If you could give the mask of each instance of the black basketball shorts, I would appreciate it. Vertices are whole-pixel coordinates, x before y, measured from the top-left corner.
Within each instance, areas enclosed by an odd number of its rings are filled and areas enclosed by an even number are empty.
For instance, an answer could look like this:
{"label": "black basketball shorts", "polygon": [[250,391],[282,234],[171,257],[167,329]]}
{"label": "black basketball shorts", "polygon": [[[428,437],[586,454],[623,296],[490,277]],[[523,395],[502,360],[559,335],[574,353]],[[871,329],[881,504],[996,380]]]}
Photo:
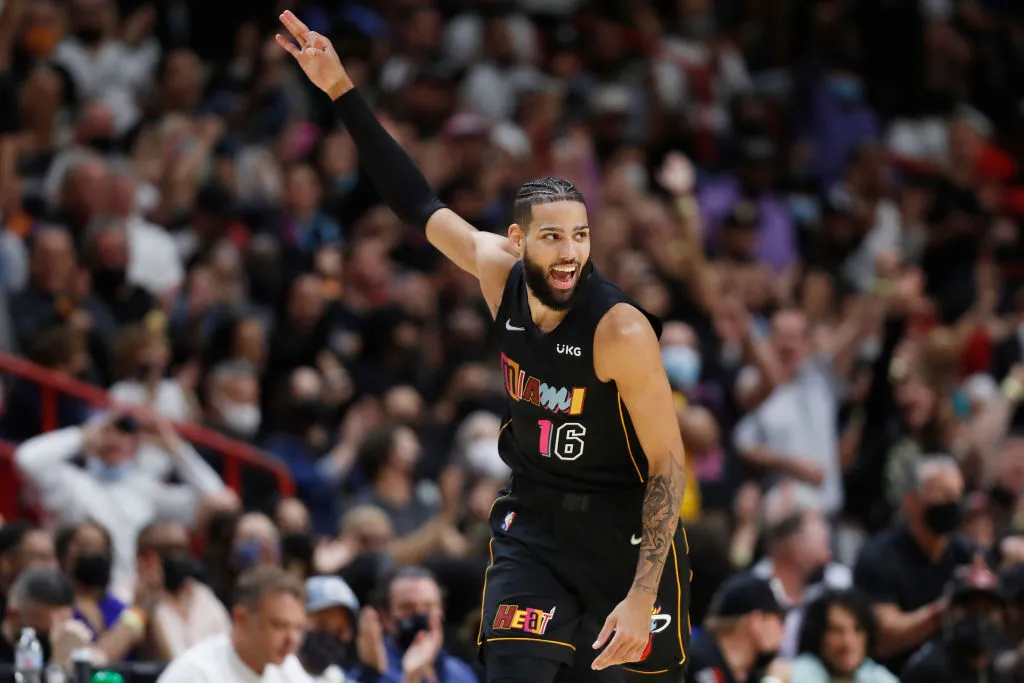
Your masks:
{"label": "black basketball shorts", "polygon": [[[536,657],[570,665],[578,656],[593,659],[592,643],[608,615],[626,595],[634,578],[640,546],[643,487],[612,493],[578,494],[554,491],[517,477],[491,508],[491,561],[486,573],[478,645],[499,656]],[[676,671],[684,664],[690,635],[688,542],[681,524],[668,554],[651,620],[650,639],[642,661],[622,666],[628,671],[652,674]]]}

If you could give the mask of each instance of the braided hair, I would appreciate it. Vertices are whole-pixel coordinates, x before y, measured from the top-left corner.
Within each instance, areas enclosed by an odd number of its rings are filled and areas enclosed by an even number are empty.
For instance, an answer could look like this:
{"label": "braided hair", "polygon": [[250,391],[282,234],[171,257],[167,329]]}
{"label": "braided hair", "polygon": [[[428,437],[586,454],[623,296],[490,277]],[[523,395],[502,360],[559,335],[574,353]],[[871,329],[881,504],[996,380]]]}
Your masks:
{"label": "braided hair", "polygon": [[532,218],[532,207],[538,205],[564,201],[584,203],[583,195],[570,181],[549,176],[531,180],[523,184],[516,195],[513,205],[513,221],[525,229],[529,224]]}

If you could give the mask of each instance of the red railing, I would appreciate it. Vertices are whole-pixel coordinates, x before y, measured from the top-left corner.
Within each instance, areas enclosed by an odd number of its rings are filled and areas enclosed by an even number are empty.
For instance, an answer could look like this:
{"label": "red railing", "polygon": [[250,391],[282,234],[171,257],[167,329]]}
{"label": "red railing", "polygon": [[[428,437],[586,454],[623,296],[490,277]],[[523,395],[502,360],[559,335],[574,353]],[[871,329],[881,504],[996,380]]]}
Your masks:
{"label": "red railing", "polygon": [[[237,492],[241,492],[241,469],[242,465],[270,472],[275,478],[282,496],[294,495],[294,483],[285,465],[265,455],[250,446],[194,424],[178,422],[174,424],[176,431],[183,437],[198,446],[218,453],[224,458],[223,473],[225,484]],[[57,398],[62,393],[98,407],[109,407],[113,402],[108,393],[102,389],[5,353],[0,353],[0,372],[35,383],[39,387],[41,395],[41,422],[44,433],[58,428]],[[17,512],[18,489],[16,472],[13,465],[13,447],[0,441],[0,514],[10,516]]]}

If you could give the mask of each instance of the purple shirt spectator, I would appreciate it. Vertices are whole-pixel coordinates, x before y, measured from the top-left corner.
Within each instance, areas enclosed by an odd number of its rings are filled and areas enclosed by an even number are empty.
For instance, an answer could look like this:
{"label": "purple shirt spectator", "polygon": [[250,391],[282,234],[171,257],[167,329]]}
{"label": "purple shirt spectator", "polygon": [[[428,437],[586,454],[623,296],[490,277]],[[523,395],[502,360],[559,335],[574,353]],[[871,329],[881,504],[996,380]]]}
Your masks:
{"label": "purple shirt spectator", "polygon": [[878,140],[880,133],[877,116],[870,107],[861,100],[862,88],[857,80],[836,76],[820,80],[813,88],[810,101],[810,115],[801,136],[812,145],[811,168],[825,189],[841,179],[851,153],[866,143]]}
{"label": "purple shirt spectator", "polygon": [[[782,271],[796,259],[797,248],[793,222],[786,205],[778,198],[769,193],[764,193],[757,201],[759,218],[756,254],[758,261],[769,265],[776,271]],[[696,194],[703,218],[704,242],[714,247],[717,240],[721,224],[742,196],[739,182],[730,176],[704,184]]]}

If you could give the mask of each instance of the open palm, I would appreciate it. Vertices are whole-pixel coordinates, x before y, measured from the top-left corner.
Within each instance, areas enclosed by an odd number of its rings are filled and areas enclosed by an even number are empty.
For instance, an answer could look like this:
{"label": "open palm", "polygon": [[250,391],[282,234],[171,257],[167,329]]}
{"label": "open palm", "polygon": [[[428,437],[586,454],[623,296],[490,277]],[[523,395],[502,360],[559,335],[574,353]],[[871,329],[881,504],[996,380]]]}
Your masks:
{"label": "open palm", "polygon": [[352,86],[339,57],[330,41],[319,33],[312,31],[290,11],[286,11],[279,16],[295,43],[278,33],[275,37],[277,42],[294,57],[311,82],[334,99]]}

